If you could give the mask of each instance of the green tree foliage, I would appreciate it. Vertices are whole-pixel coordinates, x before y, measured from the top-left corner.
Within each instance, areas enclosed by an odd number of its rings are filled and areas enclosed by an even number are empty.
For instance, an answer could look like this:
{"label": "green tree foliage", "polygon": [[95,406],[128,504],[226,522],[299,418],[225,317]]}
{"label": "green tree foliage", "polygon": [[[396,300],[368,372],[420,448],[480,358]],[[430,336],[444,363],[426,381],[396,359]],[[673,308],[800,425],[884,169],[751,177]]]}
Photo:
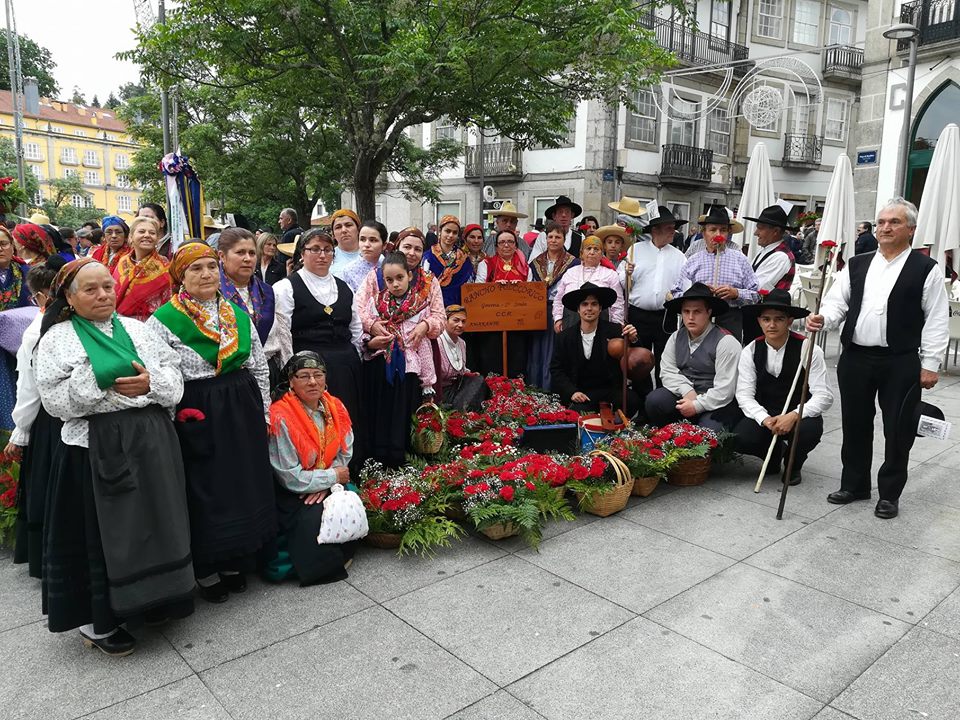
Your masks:
{"label": "green tree foliage", "polygon": [[[24,77],[31,76],[37,79],[39,92],[42,97],[55,97],[59,94],[60,88],[54,77],[53,72],[56,65],[49,50],[39,45],[28,37],[23,35],[18,35],[20,49],[22,73]],[[7,60],[7,30],[0,30],[0,90],[11,90],[9,71]]]}
{"label": "green tree foliage", "polygon": [[112,91],[106,101],[104,105],[105,109],[115,110],[121,106],[121,102]]}
{"label": "green tree foliage", "polygon": [[[436,192],[438,171],[454,162],[463,149],[440,142],[424,148],[406,130],[445,115],[459,124],[493,128],[525,145],[558,143],[579,100],[594,98],[628,100],[634,90],[655,80],[657,69],[671,65],[672,56],[657,45],[650,31],[640,26],[636,0],[488,0],[466,3],[462,0],[330,0],[292,3],[267,0],[186,0],[168,14],[166,23],[140,32],[138,47],[125,55],[162,83],[185,82],[213,88],[212,97],[244,98],[252,130],[257,113],[267,113],[269,127],[282,115],[290,144],[304,140],[291,130],[302,125],[323,127],[324,144],[338,137],[338,163],[347,168],[341,180],[356,193],[360,216],[373,217],[377,179],[385,169],[401,173],[412,193],[428,197]],[[667,1],[686,14],[682,0],[656,0],[643,6],[644,13]],[[293,164],[295,152],[283,158]],[[258,167],[269,164],[265,156]]]}
{"label": "green tree foliage", "polygon": [[72,95],[70,101],[71,103],[79,105],[86,105],[87,103],[85,95],[78,86],[74,86]]}
{"label": "green tree foliage", "polygon": [[73,203],[74,196],[78,196],[88,200],[92,195],[86,191],[80,178],[75,177],[54,179],[49,184],[49,198],[40,206],[44,213],[49,217],[52,224],[59,226],[78,228],[87,220],[100,220],[105,214],[105,210],[94,207],[77,208]]}
{"label": "green tree foliage", "polygon": [[[17,179],[18,175],[16,153],[14,141],[7,137],[0,137],[0,177],[10,177]],[[24,189],[29,198],[34,198],[37,192],[39,185],[37,179],[29,170],[29,168],[25,168]]]}

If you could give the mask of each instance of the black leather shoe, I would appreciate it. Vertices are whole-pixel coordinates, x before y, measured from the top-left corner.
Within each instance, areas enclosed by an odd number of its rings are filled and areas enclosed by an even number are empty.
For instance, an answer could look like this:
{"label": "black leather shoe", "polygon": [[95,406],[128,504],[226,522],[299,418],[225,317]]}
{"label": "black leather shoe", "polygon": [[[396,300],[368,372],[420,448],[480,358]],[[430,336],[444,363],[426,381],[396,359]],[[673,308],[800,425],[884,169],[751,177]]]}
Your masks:
{"label": "black leather shoe", "polygon": [[210,603],[219,604],[227,601],[229,597],[229,590],[222,580],[213,585],[205,587],[198,584],[199,593],[202,598]]}
{"label": "black leather shoe", "polygon": [[898,514],[898,501],[892,501],[880,499],[877,504],[874,513],[878,518],[885,519],[890,519],[895,518]]}
{"label": "black leather shoe", "polygon": [[220,574],[221,584],[225,585],[228,591],[232,593],[243,593],[247,587],[246,576],[242,573],[235,574]]}
{"label": "black leather shoe", "polygon": [[136,644],[135,638],[123,628],[118,628],[115,632],[106,638],[98,639],[89,638],[81,632],[81,638],[85,647],[98,649],[105,654],[109,656],[118,657],[126,656],[130,654],[134,651]]}
{"label": "black leather shoe", "polygon": [[799,485],[802,481],[802,473],[798,470],[794,470],[794,471],[790,480],[789,483],[790,486],[794,486]]}
{"label": "black leather shoe", "polygon": [[828,495],[826,500],[830,503],[835,504],[847,504],[855,501],[871,499],[871,492],[859,493],[843,490],[839,490]]}
{"label": "black leather shoe", "polygon": [[144,612],[144,624],[148,627],[159,627],[165,625],[170,619],[169,615],[164,609],[155,609]]}

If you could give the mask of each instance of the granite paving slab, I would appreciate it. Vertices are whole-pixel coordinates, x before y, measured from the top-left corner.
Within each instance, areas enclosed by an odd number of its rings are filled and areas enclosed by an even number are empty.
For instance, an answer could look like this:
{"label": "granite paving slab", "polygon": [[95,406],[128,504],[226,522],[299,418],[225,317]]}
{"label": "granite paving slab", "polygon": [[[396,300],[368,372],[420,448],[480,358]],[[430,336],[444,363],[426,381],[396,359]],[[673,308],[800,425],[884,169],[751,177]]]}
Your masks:
{"label": "granite paving slab", "polygon": [[956,509],[960,509],[960,483],[956,482],[957,477],[960,472],[960,466],[947,467],[928,462],[910,471],[907,482],[900,502],[905,511],[909,511],[909,504],[914,497],[937,505],[946,506]]}
{"label": "granite paving slab", "polygon": [[26,564],[13,565],[12,554],[7,552],[0,552],[0,613],[0,632],[31,623],[43,620],[41,609],[40,580],[29,577]]}
{"label": "granite paving slab", "polygon": [[960,588],[950,595],[933,610],[919,623],[920,627],[949,636],[960,641]]}
{"label": "granite paving slab", "polygon": [[[755,493],[754,489],[761,465],[761,461],[751,458],[741,469],[741,473],[737,476],[728,478],[710,479],[709,489],[777,509],[779,504],[782,484],[780,474],[766,474],[759,493]],[[785,510],[805,519],[817,519],[835,511],[839,507],[826,502],[826,496],[838,488],[837,480],[805,470],[801,484],[789,487]]]}
{"label": "granite paving slab", "polygon": [[84,720],[169,720],[174,717],[178,720],[231,720],[231,717],[195,674],[185,679],[118,703],[89,715],[85,716]]}
{"label": "granite paving slab", "polygon": [[504,690],[501,690],[450,716],[450,720],[540,720],[544,717],[528,707]]}

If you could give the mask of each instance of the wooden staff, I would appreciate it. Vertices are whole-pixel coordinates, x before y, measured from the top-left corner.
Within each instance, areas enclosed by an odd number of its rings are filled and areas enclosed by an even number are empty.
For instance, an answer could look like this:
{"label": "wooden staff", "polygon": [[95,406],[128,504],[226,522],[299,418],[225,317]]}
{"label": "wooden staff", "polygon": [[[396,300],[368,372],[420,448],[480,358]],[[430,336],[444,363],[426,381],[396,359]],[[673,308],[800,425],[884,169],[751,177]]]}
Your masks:
{"label": "wooden staff", "polygon": [[[627,396],[628,362],[628,341],[625,336],[623,339],[623,351],[621,360],[622,368],[622,376],[621,411],[626,418]],[[628,308],[630,307],[629,300],[632,284],[632,272],[628,273],[625,272],[626,288],[626,295],[624,305],[624,325],[628,324]],[[629,256],[628,264],[633,265],[634,261],[634,244],[631,244],[628,252]]]}
{"label": "wooden staff", "polygon": [[[782,519],[790,479],[792,475],[806,395],[809,387],[810,370],[815,343],[814,338],[817,331],[811,331],[805,361],[801,366],[805,365],[807,369],[804,375],[801,393],[797,410],[798,418],[793,430],[789,453],[789,458],[783,473],[781,494],[776,517],[778,520]],[[826,281],[826,276],[831,264],[833,248],[837,245],[832,241],[824,241],[821,245],[826,248],[826,255],[822,269],[820,285],[813,315],[819,314]]]}

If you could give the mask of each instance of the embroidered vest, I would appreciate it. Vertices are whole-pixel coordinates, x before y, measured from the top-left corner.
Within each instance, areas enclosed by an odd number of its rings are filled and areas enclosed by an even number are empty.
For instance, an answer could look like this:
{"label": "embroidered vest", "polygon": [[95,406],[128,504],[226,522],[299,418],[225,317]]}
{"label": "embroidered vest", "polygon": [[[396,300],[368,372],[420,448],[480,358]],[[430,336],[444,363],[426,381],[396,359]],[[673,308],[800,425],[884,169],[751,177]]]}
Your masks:
{"label": "embroidered vest", "polygon": [[780,289],[789,291],[791,289],[795,273],[795,257],[786,241],[781,241],[781,243],[772,251],[755,260],[753,264],[753,268],[755,273],[760,266],[777,252],[784,252],[790,259],[790,265],[789,269],[777,282],[774,286],[775,289]]}

